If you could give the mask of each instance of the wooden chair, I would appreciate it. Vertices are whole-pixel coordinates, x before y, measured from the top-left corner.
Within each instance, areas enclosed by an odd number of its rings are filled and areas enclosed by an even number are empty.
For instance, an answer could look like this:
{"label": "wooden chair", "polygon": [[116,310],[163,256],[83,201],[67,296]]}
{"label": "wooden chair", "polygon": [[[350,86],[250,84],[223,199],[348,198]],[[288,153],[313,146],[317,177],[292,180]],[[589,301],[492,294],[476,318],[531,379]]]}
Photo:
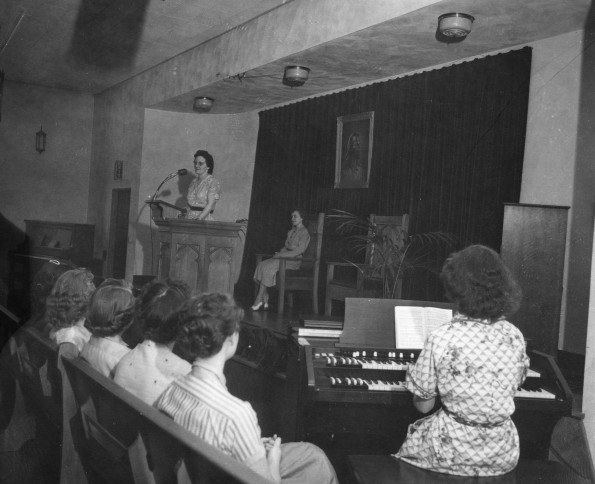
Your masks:
{"label": "wooden chair", "polygon": [[[278,313],[282,314],[284,309],[285,293],[288,292],[288,303],[289,307],[293,307],[293,291],[311,291],[312,295],[312,306],[314,314],[318,314],[318,290],[323,231],[324,225],[324,213],[319,213],[316,215],[306,215],[304,218],[304,223],[310,235],[310,242],[301,259],[301,267],[296,270],[290,270],[286,268],[286,263],[288,259],[279,258],[279,270],[277,276],[278,300]],[[271,255],[257,254],[257,264],[266,258],[270,258]]]}
{"label": "wooden chair", "polygon": [[[364,263],[358,264],[347,262],[327,262],[327,274],[325,298],[325,315],[331,315],[332,309],[332,300],[344,301],[346,297],[357,297],[378,298],[383,296],[382,277],[364,277],[365,268],[374,264],[375,253],[373,245],[369,245],[366,250]],[[381,216],[372,214],[369,219],[381,231],[391,227],[397,228],[407,233],[409,225],[409,218],[408,214],[397,216]],[[395,296],[400,297],[400,286]]]}

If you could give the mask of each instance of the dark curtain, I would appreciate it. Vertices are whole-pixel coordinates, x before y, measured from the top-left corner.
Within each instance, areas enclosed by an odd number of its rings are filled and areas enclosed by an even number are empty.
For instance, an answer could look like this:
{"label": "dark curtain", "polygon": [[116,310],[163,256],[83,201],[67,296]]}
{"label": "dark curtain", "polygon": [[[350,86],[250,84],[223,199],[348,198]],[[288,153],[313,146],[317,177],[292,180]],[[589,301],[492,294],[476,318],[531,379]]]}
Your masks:
{"label": "dark curtain", "polygon": [[[531,48],[522,49],[479,59],[321,97],[261,112],[248,228],[241,281],[251,292],[255,253],[271,253],[281,248],[290,224],[290,211],[296,207],[312,212],[340,209],[364,216],[374,213],[381,215],[411,214],[410,233],[437,231],[451,232],[457,239],[456,246],[434,256],[437,270],[448,252],[473,243],[481,243],[499,250],[502,236],[503,202],[519,202],[528,101],[531,58]],[[373,150],[369,189],[334,189],[335,154],[338,116],[374,111]],[[402,298],[435,301],[444,300],[437,273],[419,270],[409,274],[405,281]],[[335,233],[331,224],[325,226],[323,258],[327,260],[338,260],[349,255],[344,240]]]}

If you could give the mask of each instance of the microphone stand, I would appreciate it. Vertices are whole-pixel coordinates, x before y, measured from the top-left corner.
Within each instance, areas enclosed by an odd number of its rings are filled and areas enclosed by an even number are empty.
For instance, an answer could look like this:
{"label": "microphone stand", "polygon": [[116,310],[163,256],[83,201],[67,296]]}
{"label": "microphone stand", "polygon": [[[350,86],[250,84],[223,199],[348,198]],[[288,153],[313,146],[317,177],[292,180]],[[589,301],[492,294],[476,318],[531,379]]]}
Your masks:
{"label": "microphone stand", "polygon": [[184,175],[188,172],[187,171],[186,169],[181,169],[177,171],[172,173],[171,173],[160,183],[155,192],[151,198],[151,203],[153,203],[161,187],[169,180],[173,178],[178,175]]}
{"label": "microphone stand", "polygon": [[157,195],[160,189],[164,184],[166,182],[171,179],[177,175],[177,172],[176,172],[168,175],[159,185],[151,198],[151,202],[154,202],[155,198]]}

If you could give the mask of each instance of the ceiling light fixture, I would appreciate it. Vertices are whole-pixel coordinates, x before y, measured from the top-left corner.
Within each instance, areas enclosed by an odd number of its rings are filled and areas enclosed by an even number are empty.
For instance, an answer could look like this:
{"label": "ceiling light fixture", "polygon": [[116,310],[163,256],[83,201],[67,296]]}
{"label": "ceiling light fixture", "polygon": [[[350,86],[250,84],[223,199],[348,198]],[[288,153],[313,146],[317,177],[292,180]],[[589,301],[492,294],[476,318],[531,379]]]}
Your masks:
{"label": "ceiling light fixture", "polygon": [[441,34],[447,37],[460,38],[464,38],[470,33],[473,22],[475,20],[473,16],[463,13],[448,13],[439,16],[439,30]]}
{"label": "ceiling light fixture", "polygon": [[295,87],[303,85],[309,77],[310,69],[306,67],[300,66],[286,66],[284,72],[283,83],[292,87]]}
{"label": "ceiling light fixture", "polygon": [[214,98],[204,96],[194,97],[193,109],[194,111],[204,113],[210,111],[212,107],[214,102]]}

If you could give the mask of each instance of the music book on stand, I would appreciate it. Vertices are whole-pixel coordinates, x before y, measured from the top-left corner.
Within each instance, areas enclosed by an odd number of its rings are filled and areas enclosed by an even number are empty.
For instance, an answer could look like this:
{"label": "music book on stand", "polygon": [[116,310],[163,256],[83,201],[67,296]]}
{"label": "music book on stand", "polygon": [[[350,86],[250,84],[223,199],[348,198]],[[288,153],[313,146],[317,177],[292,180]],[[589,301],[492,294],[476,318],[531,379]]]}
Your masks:
{"label": "music book on stand", "polygon": [[452,318],[452,310],[443,308],[415,306],[395,306],[394,310],[395,318],[395,348],[422,349],[425,341],[430,333],[445,323],[449,322]]}

